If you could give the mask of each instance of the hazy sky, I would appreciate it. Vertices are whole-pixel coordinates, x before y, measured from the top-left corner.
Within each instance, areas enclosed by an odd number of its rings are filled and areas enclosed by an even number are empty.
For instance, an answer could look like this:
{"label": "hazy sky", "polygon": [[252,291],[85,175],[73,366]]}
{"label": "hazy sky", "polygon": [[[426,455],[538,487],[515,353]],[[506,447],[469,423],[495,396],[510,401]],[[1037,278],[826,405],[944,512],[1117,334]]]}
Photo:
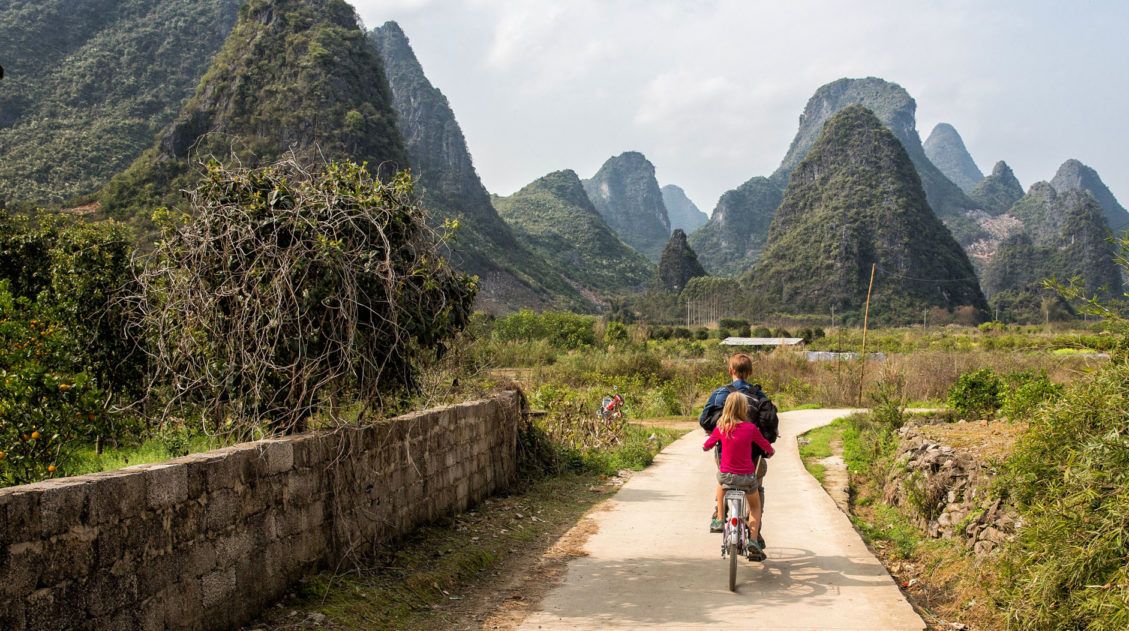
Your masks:
{"label": "hazy sky", "polygon": [[924,140],[937,122],[953,123],[985,174],[999,158],[1010,163],[1024,187],[1051,178],[1060,163],[1074,157],[1095,168],[1124,205],[1129,203],[1129,85],[1128,2],[913,1],[582,0],[352,0],[369,28],[392,18],[401,24],[431,81],[447,95],[464,132],[482,180],[490,191],[506,195],[547,172],[568,167],[589,178],[610,155],[639,149],[655,164],[660,184],[677,183],[708,214],[721,194],[755,175],[769,175],[783,158],[807,99],[821,85],[841,77],[877,76],[903,85],[917,101],[918,130]]}

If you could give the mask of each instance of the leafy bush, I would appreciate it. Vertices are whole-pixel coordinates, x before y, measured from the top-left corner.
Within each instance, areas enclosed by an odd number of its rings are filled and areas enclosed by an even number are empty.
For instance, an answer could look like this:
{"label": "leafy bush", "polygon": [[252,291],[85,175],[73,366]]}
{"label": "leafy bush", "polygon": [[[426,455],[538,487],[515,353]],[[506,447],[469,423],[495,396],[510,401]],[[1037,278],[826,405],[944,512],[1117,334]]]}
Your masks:
{"label": "leafy bush", "polygon": [[629,332],[627,326],[621,322],[613,321],[609,321],[605,329],[604,338],[606,343],[626,343],[629,339]]}
{"label": "leafy bush", "polygon": [[995,371],[989,368],[984,368],[961,375],[949,391],[948,396],[949,405],[960,414],[976,417],[991,416],[1000,408],[1003,383]]}
{"label": "leafy bush", "polygon": [[546,340],[557,348],[568,349],[576,349],[594,345],[596,341],[594,317],[564,312],[550,312],[537,313],[531,310],[525,309],[498,319],[494,326],[494,336],[503,341],[521,341]]}
{"label": "leafy bush", "polygon": [[763,338],[768,337],[772,337],[772,332],[769,328],[762,326],[756,328],[753,332],[753,337],[758,337]]}
{"label": "leafy bush", "polygon": [[709,330],[705,328],[697,328],[694,332],[694,339],[699,340],[705,340],[709,339]]}
{"label": "leafy bush", "polygon": [[1129,602],[1124,595],[1129,579],[1129,445],[1129,366],[1115,363],[1065,388],[1061,396],[1034,408],[1030,417],[1030,429],[1006,464],[1004,485],[1016,499],[1024,525],[1013,543],[1006,549],[1002,598],[1012,627],[1019,629],[1076,629],[1111,630],[1129,627]]}
{"label": "leafy bush", "polygon": [[39,307],[27,299],[12,297],[6,280],[0,282],[0,485],[20,484],[66,473],[74,446],[84,440],[91,440],[103,432],[102,394],[91,375],[81,369],[80,345],[68,329],[46,318]]}
{"label": "leafy bush", "polygon": [[749,327],[749,322],[743,319],[725,318],[721,318],[719,321],[719,326],[728,329],[739,329],[743,327]]}
{"label": "leafy bush", "polygon": [[1000,410],[1002,415],[1011,421],[1024,420],[1042,405],[1052,403],[1062,395],[1063,390],[1062,386],[1052,383],[1045,373],[1036,373],[1025,372],[1008,375],[1009,386],[1003,396]]}
{"label": "leafy bush", "polygon": [[692,333],[689,328],[681,327],[675,327],[672,332],[672,337],[675,339],[692,339]]}

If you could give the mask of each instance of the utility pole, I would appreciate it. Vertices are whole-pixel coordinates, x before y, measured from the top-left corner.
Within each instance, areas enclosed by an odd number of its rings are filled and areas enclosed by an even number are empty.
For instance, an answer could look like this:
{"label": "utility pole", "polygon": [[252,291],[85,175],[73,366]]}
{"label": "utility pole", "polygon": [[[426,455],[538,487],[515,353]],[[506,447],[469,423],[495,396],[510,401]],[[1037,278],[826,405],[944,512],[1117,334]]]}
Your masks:
{"label": "utility pole", "polygon": [[860,372],[860,380],[858,398],[858,406],[861,407],[863,391],[865,381],[866,355],[866,345],[868,326],[869,311],[874,280],[876,269],[876,263],[872,263],[872,269],[868,289],[866,304],[864,314],[864,319]]}

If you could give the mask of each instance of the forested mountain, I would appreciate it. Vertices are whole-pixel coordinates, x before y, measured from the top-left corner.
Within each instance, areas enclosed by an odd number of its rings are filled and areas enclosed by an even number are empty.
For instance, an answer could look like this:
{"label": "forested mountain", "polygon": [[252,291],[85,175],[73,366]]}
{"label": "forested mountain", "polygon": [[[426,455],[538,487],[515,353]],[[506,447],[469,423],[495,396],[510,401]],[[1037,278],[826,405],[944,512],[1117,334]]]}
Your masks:
{"label": "forested mountain", "polygon": [[901,86],[878,78],[869,77],[861,79],[841,79],[820,87],[808,102],[800,118],[799,129],[781,165],[770,178],[781,186],[787,185],[789,175],[806,155],[819,136],[826,121],[843,108],[855,104],[861,105],[872,111],[902,144],[918,174],[929,205],[938,216],[944,219],[960,242],[969,243],[977,237],[980,231],[976,225],[963,216],[964,212],[975,208],[975,204],[925,156],[915,122],[916,102]]}
{"label": "forested mountain", "polygon": [[1069,190],[1083,190],[1089,192],[1098,202],[1102,208],[1104,217],[1112,230],[1121,231],[1129,227],[1129,212],[1117,200],[1094,169],[1074,159],[1070,159],[1062,164],[1050,183],[1057,191],[1062,192]]}
{"label": "forested mountain", "polygon": [[1045,278],[1056,278],[1064,283],[1078,278],[1089,294],[1106,297],[1120,295],[1122,283],[1120,271],[1114,260],[1114,250],[1108,240],[1111,235],[1099,203],[1087,191],[1069,190],[1058,192],[1050,183],[1040,182],[1033,185],[1026,195],[1012,207],[1011,213],[1023,223],[1022,231],[1002,242],[983,273],[983,287],[994,302],[1006,305],[1012,312],[1009,317],[1031,320],[1039,319],[1038,307],[1047,293],[1042,284]]}
{"label": "forested mountain", "polygon": [[195,88],[236,21],[240,0],[7,0],[0,4],[0,59],[6,74],[0,85],[0,202],[18,200],[55,203],[96,191],[153,143],[154,136],[171,122]]}
{"label": "forested mountain", "polygon": [[672,229],[682,229],[689,234],[706,223],[709,218],[688,197],[681,187],[674,185],[666,185],[661,188],[664,204],[667,210],[670,223]]}
{"label": "forested mountain", "polygon": [[347,158],[387,168],[405,167],[409,164],[395,120],[390,93],[379,56],[362,31],[352,6],[338,0],[248,0],[239,11],[239,19],[191,98],[174,121],[132,165],[109,183],[100,197],[110,217],[145,217],[156,204],[180,201],[176,191],[191,184],[200,174],[194,162],[213,156],[226,161],[234,154],[245,165],[270,163],[291,152],[300,161],[308,163]]}
{"label": "forested mountain", "polygon": [[641,153],[630,151],[608,159],[597,173],[590,179],[583,181],[584,188],[596,209],[622,240],[652,260],[657,262],[671,234],[670,222],[661,191],[656,180],[654,167]]}
{"label": "forested mountain", "polygon": [[938,123],[922,146],[929,159],[942,173],[968,194],[985,177],[968,151],[961,137],[955,128],[947,123]]}
{"label": "forested mountain", "polygon": [[841,313],[863,306],[872,262],[881,270],[874,287],[875,300],[884,306],[876,316],[886,320],[909,320],[919,316],[921,308],[934,306],[951,309],[968,305],[982,312],[987,308],[968,257],[931,210],[914,165],[902,143],[869,109],[851,104],[831,117],[812,146],[791,174],[790,183],[771,225],[767,246],[746,282],[769,307],[789,312],[827,312],[832,306]]}
{"label": "forested mountain", "polygon": [[479,307],[499,311],[522,306],[547,306],[553,304],[587,309],[592,307],[563,276],[563,269],[551,265],[520,242],[492,205],[491,198],[478,177],[460,127],[445,96],[429,82],[399,24],[389,22],[370,32],[370,37],[383,60],[400,131],[408,151],[408,161],[418,182],[423,201],[438,223],[445,219],[457,219],[460,225],[453,247],[453,260],[461,269],[481,276]]}
{"label": "forested mountain", "polygon": [[621,240],[602,218],[589,199],[578,176],[570,169],[551,173],[531,183],[509,197],[493,199],[498,211],[525,246],[548,261],[571,281],[585,290],[605,296],[641,289],[650,281],[654,273],[654,266],[644,257]]}
{"label": "forested mountain", "polygon": [[1007,212],[1013,204],[1023,197],[1024,193],[1023,189],[1010,167],[1003,161],[998,161],[994,167],[992,173],[977,184],[969,194],[980,209],[992,215],[1000,215]]}
{"label": "forested mountain", "polygon": [[675,229],[662,253],[656,274],[656,283],[659,288],[676,293],[685,288],[691,279],[707,275],[699,261],[693,249],[689,246],[685,232],[680,229]]}
{"label": "forested mountain", "polygon": [[750,269],[761,253],[774,214],[782,199],[782,189],[774,182],[764,177],[754,177],[737,188],[722,195],[707,224],[689,236],[689,242],[708,271],[718,275],[738,275]]}

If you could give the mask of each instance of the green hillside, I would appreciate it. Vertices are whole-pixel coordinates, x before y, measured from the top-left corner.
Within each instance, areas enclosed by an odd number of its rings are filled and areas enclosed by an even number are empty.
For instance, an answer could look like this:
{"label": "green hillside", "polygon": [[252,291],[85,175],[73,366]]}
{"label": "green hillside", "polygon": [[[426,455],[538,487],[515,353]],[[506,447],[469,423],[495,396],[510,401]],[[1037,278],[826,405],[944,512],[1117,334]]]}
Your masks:
{"label": "green hillside", "polygon": [[770,308],[790,312],[826,313],[833,307],[840,313],[859,309],[865,300],[872,262],[882,270],[873,290],[883,309],[874,315],[881,320],[908,320],[918,317],[922,308],[935,306],[952,310],[967,305],[982,312],[987,308],[967,256],[929,207],[914,165],[901,143],[870,110],[858,105],[846,107],[827,122],[823,132],[791,175],[789,187],[771,225],[767,246],[746,282]]}
{"label": "green hillside", "polygon": [[707,276],[706,272],[700,263],[693,249],[689,246],[685,232],[680,229],[676,229],[664,249],[657,269],[656,282],[657,288],[676,293],[684,290],[692,279]]}
{"label": "green hillside", "polygon": [[657,262],[671,234],[671,225],[661,190],[655,177],[655,168],[641,153],[630,151],[608,159],[591,179],[583,181],[584,188],[596,209],[621,239],[651,260]]}
{"label": "green hillside", "polygon": [[994,167],[992,173],[977,184],[970,193],[971,198],[978,204],[980,208],[992,215],[999,215],[1007,212],[1024,194],[1022,187],[1009,166],[1003,161],[998,161]]}
{"label": "green hillside", "polygon": [[360,28],[353,8],[342,0],[248,0],[239,11],[238,21],[190,100],[152,146],[124,172],[110,181],[100,198],[110,217],[144,218],[156,204],[179,202],[178,190],[191,184],[200,173],[192,164],[211,156],[226,160],[236,157],[244,164],[265,164],[291,153],[301,162],[313,163],[347,158],[390,169],[409,164],[395,121],[381,60]]}
{"label": "green hillside", "polygon": [[0,60],[6,71],[0,86],[0,203],[17,200],[56,203],[96,191],[151,145],[157,133],[171,123],[200,80],[235,23],[240,0],[8,0],[0,4]]}
{"label": "green hillside", "polygon": [[840,110],[851,105],[861,105],[871,110],[902,144],[918,174],[930,207],[946,224],[962,244],[970,243],[982,235],[982,230],[963,214],[976,207],[963,190],[946,177],[926,156],[916,126],[916,102],[902,86],[874,77],[859,79],[843,78],[820,87],[809,100],[800,119],[799,129],[781,165],[771,178],[782,187],[788,184],[788,177],[813,146],[827,120]]}
{"label": "green hillside", "polygon": [[1109,297],[1121,295],[1121,273],[1114,259],[1114,250],[1109,240],[1112,235],[1106,223],[1101,205],[1088,192],[1073,190],[1059,192],[1047,182],[1039,182],[1032,186],[1028,193],[1012,207],[1011,213],[1023,222],[1023,232],[1002,243],[984,271],[984,290],[992,297],[1005,292],[1037,295],[1042,294],[1042,280],[1053,277],[1065,282],[1078,278],[1088,294]]}
{"label": "green hillside", "polygon": [[689,243],[706,269],[716,275],[738,275],[749,270],[758,258],[763,248],[773,216],[782,199],[782,189],[766,177],[754,177],[737,188],[722,195],[708,223],[690,235]]}
{"label": "green hillside", "polygon": [[551,173],[531,183],[509,197],[495,198],[495,205],[503,218],[511,225],[523,244],[551,263],[572,281],[588,290],[605,296],[644,288],[654,274],[654,267],[648,260],[617,237],[596,210],[587,196],[577,175],[571,169]]}

